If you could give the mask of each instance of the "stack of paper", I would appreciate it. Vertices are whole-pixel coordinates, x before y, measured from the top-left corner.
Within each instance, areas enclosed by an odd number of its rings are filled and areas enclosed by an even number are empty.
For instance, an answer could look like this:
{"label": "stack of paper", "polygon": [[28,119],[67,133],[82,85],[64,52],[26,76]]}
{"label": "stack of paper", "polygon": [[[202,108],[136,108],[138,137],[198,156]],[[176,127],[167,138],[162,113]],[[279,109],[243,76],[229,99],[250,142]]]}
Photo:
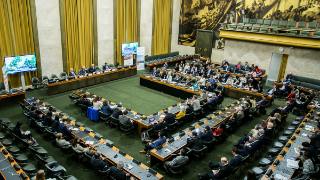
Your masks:
{"label": "stack of paper", "polygon": [[71,130],[75,131],[80,130],[78,128],[74,128]]}
{"label": "stack of paper", "polygon": [[27,135],[30,134],[30,131],[29,130],[25,131],[25,134],[23,135]]}
{"label": "stack of paper", "polygon": [[306,125],[305,128],[305,130],[312,131],[310,130],[314,130],[314,127],[309,125]]}
{"label": "stack of paper", "polygon": [[283,176],[280,174],[276,174],[275,177],[275,179],[283,180],[287,180],[288,178],[284,176]]}
{"label": "stack of paper", "polygon": [[94,141],[86,141],[87,146],[88,145],[90,145],[94,144]]}
{"label": "stack of paper", "polygon": [[287,159],[287,167],[289,168],[298,169],[299,168],[298,161],[293,160],[289,159]]}

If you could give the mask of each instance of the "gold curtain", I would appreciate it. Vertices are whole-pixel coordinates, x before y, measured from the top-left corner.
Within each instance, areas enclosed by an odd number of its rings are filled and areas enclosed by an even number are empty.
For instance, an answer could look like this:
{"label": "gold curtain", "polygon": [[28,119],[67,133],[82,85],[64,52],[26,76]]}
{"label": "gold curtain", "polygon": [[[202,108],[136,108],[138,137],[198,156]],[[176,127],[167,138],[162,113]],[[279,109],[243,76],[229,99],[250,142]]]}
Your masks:
{"label": "gold curtain", "polygon": [[65,29],[66,47],[67,65],[67,69],[73,68],[77,72],[82,66],[89,67],[93,62],[93,39],[92,4],[92,0],[64,0],[64,9]]}
{"label": "gold curtain", "polygon": [[116,31],[116,62],[120,63],[120,65],[124,66],[124,60],[121,54],[121,45],[124,43],[137,42],[137,0],[116,0]]}
{"label": "gold curtain", "polygon": [[170,48],[169,46],[170,42],[170,31],[171,17],[170,13],[171,7],[171,1],[173,0],[165,0],[167,1],[159,0],[155,0],[154,3],[154,25],[153,40],[152,49],[153,55],[168,53]]}
{"label": "gold curtain", "polygon": [[277,81],[280,82],[282,78],[284,78],[286,68],[288,59],[288,55],[284,54],[283,54],[280,67]]}
{"label": "gold curtain", "polygon": [[[0,47],[1,59],[0,66],[2,67],[4,64],[3,59],[4,57],[21,55],[34,54],[33,32],[32,30],[31,15],[30,4],[29,0],[0,0],[0,15],[1,20],[0,36],[1,40]],[[21,87],[21,83],[20,74],[16,74],[12,75],[8,75],[8,79],[10,82],[12,88]],[[37,72],[35,71],[33,72],[28,72],[24,73],[26,85],[31,85],[31,77],[37,77]],[[2,82],[2,76],[1,79]]]}

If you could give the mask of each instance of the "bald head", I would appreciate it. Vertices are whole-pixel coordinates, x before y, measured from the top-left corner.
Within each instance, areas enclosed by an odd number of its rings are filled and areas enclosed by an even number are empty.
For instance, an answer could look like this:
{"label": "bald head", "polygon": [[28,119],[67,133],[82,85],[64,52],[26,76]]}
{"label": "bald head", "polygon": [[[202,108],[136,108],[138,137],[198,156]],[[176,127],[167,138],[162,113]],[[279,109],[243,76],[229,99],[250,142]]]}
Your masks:
{"label": "bald head", "polygon": [[227,158],[226,157],[222,157],[221,159],[221,163],[224,165],[228,163]]}

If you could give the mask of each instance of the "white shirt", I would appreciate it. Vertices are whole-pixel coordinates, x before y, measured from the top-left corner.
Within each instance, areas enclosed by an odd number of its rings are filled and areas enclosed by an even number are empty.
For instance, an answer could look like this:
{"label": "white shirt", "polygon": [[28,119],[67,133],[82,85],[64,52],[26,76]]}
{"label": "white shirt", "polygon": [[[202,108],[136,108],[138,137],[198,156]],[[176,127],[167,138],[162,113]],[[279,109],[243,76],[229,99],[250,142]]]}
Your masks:
{"label": "white shirt", "polygon": [[102,106],[103,105],[101,101],[96,101],[98,102],[93,102],[93,109],[98,110],[100,110]]}
{"label": "white shirt", "polygon": [[205,86],[206,82],[206,79],[204,78],[200,78],[200,80],[199,80],[201,85],[204,86]]}

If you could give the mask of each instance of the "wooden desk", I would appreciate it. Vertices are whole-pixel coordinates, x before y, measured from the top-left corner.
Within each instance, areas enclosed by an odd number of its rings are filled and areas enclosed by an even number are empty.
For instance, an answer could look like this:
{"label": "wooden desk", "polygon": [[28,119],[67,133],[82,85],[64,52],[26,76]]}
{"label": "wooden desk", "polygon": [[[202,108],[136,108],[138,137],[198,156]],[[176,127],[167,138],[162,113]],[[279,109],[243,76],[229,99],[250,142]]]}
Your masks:
{"label": "wooden desk", "polygon": [[105,73],[96,74],[90,75],[92,76],[87,76],[70,80],[63,81],[55,83],[47,84],[49,83],[44,84],[48,87],[48,94],[51,95],[71,90],[85,87],[105,82],[123,78],[135,75],[137,74],[137,67],[135,66],[133,67],[125,68],[114,71],[110,71]]}
{"label": "wooden desk", "polygon": [[[139,166],[140,166],[140,169],[133,173],[128,170],[124,167],[124,170],[127,174],[128,172],[137,178],[140,179],[136,174],[139,174],[140,171],[149,169],[150,168],[141,163]],[[97,144],[96,142],[93,146],[89,145],[85,145],[88,146],[90,146],[92,149],[97,150],[97,145],[102,146],[107,146],[106,144],[107,142],[101,138]],[[70,126],[74,127],[76,124],[77,123],[69,119],[68,125],[66,126],[70,127]],[[127,154],[123,156],[127,159],[127,160],[132,161],[134,158]],[[25,99],[25,102],[31,106],[32,100],[33,102],[32,98],[28,98],[30,99]],[[119,163],[111,160],[112,159],[106,158],[111,164],[116,165]],[[163,177],[161,174],[157,173],[155,176],[160,180],[164,178]],[[94,133],[90,132],[89,131],[88,136],[84,137],[86,138],[90,136],[93,137],[96,135]],[[113,151],[119,152],[120,150],[114,146],[112,147],[111,147]],[[81,126],[80,125],[79,130],[84,130],[85,128]],[[76,134],[75,132],[71,132],[72,136],[76,136]],[[62,116],[63,119],[67,119],[67,117],[66,116]],[[83,143],[87,140],[85,140],[80,138]],[[45,106],[45,104],[43,103],[39,106]],[[102,153],[102,156],[107,157],[105,156],[107,155]],[[55,114],[59,115],[59,112],[55,112]],[[36,102],[39,102],[39,100],[36,100]],[[46,114],[42,112],[44,115]]]}
{"label": "wooden desk", "polygon": [[26,91],[24,90],[20,92],[19,92],[6,95],[2,95],[0,98],[0,108],[3,107],[9,106],[12,105],[20,103],[18,102],[23,102],[24,98],[25,100],[25,95]]}
{"label": "wooden desk", "polygon": [[[27,178],[27,176],[18,164],[15,160],[11,163],[7,160],[6,160],[3,159],[8,159],[8,157],[12,157],[14,160],[14,157],[10,155],[10,154],[2,144],[0,141],[1,146],[0,150],[2,154],[0,156],[0,160],[5,160],[3,162],[1,162],[0,161],[1,165],[5,165],[7,167],[1,168],[2,170],[0,171],[1,175],[0,177],[3,177],[0,179],[9,180],[20,180],[23,178],[20,178],[20,174],[25,174]],[[20,168],[18,171],[16,171],[13,166],[16,165]],[[5,150],[9,153],[5,155],[4,155],[2,151]],[[30,180],[28,177],[26,180]],[[4,163],[6,164],[1,164]],[[12,167],[9,166],[11,165]]]}

